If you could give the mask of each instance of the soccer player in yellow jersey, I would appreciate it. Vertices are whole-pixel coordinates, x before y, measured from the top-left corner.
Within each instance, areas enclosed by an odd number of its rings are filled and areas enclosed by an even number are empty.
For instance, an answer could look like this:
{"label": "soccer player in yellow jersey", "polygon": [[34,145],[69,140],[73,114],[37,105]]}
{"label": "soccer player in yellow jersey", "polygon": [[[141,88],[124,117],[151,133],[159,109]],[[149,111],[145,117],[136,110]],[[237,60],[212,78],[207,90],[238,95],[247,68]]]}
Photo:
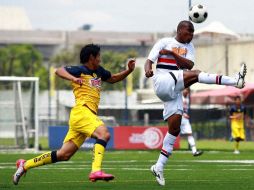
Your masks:
{"label": "soccer player in yellow jersey", "polygon": [[75,97],[76,105],[71,109],[69,124],[69,130],[60,149],[56,151],[50,151],[29,160],[25,160],[21,159],[16,162],[17,170],[13,176],[13,183],[17,185],[22,175],[30,169],[36,167],[61,161],[66,161],[70,159],[83,143],[87,137],[95,138],[96,142],[94,146],[92,168],[89,178],[90,181],[103,180],[108,181],[114,179],[113,175],[103,172],[101,168],[103,157],[107,143],[110,138],[110,134],[107,128],[97,115],[100,98],[101,82],[105,81],[110,83],[114,83],[122,80],[128,76],[135,68],[135,59],[130,59],[128,62],[128,68],[125,70],[116,74],[112,74],[101,66],[100,65],[101,60],[100,53],[100,49],[99,45],[89,44],[82,48],[80,55],[80,61],[82,65],[78,66],[63,67],[56,69],[56,75],[64,79],[71,81]]}
{"label": "soccer player in yellow jersey", "polygon": [[235,147],[234,154],[238,154],[240,153],[239,148],[239,142],[245,140],[245,136],[244,123],[245,119],[246,111],[245,107],[242,105],[240,96],[236,96],[235,99],[235,104],[231,106],[230,110],[231,128],[231,135],[235,142]]}

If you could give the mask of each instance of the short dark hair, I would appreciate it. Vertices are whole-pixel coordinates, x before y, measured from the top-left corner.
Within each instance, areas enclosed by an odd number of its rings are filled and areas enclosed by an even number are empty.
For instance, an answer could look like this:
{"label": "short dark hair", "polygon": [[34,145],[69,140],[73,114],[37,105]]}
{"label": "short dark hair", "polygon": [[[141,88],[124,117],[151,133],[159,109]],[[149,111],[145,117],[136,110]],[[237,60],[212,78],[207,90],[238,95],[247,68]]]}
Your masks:
{"label": "short dark hair", "polygon": [[177,30],[178,32],[181,28],[186,27],[191,27],[189,28],[193,29],[194,32],[194,27],[192,23],[193,22],[191,22],[187,20],[183,20],[181,21],[180,21],[177,27]]}
{"label": "short dark hair", "polygon": [[241,96],[237,95],[237,97],[236,95],[234,99],[237,100],[237,99],[241,100]]}
{"label": "short dark hair", "polygon": [[80,63],[83,64],[87,63],[91,54],[92,55],[95,57],[100,53],[100,46],[98,45],[92,44],[88,44],[82,48],[80,54]]}

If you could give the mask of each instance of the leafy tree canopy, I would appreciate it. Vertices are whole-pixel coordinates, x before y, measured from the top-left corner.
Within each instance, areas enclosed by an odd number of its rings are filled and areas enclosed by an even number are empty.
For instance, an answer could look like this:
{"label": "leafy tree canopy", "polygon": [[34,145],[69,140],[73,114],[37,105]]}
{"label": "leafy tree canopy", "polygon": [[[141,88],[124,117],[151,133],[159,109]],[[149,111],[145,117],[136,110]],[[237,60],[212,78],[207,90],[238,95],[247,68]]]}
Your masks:
{"label": "leafy tree canopy", "polygon": [[12,76],[39,77],[40,79],[40,89],[47,89],[47,84],[48,74],[47,69],[43,66],[42,61],[42,54],[31,45],[10,45],[0,48],[0,75],[3,76]]}

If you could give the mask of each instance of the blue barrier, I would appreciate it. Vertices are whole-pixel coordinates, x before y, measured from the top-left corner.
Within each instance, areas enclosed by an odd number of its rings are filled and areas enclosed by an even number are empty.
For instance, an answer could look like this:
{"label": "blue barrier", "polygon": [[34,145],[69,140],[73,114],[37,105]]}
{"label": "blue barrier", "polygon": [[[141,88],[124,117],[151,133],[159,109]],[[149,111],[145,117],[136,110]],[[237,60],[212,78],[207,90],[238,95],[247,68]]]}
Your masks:
{"label": "blue barrier", "polygon": [[[52,151],[53,150],[61,148],[64,139],[68,131],[68,126],[49,126],[48,129],[49,136],[48,137],[49,143],[49,147]],[[111,137],[111,138],[107,145],[107,149],[113,149],[114,147],[114,131],[113,127],[107,127],[110,133]],[[93,146],[96,140],[91,138],[90,138],[84,142],[81,146],[80,148],[86,149],[90,149],[94,147]]]}

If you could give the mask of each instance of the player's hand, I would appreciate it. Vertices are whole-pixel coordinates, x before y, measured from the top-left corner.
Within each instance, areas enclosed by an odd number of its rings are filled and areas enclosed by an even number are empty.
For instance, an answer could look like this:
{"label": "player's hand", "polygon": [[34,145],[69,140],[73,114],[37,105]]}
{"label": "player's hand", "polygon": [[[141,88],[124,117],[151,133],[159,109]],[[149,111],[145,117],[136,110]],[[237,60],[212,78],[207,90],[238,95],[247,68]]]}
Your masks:
{"label": "player's hand", "polygon": [[153,75],[153,71],[154,70],[150,69],[146,71],[145,72],[145,76],[148,78],[153,76],[154,74]]}
{"label": "player's hand", "polygon": [[188,114],[184,113],[183,112],[183,117],[187,119],[191,118],[190,117]]}
{"label": "player's hand", "polygon": [[132,71],[135,69],[136,59],[137,58],[130,58],[128,61],[128,68],[131,72]]}
{"label": "player's hand", "polygon": [[80,78],[76,78],[76,77],[72,79],[73,82],[80,85],[81,87],[83,83],[83,80]]}
{"label": "player's hand", "polygon": [[243,117],[241,113],[233,115],[232,116],[231,114],[230,119],[234,119],[238,120],[243,119]]}
{"label": "player's hand", "polygon": [[237,113],[235,117],[238,121],[239,120],[243,119],[243,115],[240,113],[238,115]]}

